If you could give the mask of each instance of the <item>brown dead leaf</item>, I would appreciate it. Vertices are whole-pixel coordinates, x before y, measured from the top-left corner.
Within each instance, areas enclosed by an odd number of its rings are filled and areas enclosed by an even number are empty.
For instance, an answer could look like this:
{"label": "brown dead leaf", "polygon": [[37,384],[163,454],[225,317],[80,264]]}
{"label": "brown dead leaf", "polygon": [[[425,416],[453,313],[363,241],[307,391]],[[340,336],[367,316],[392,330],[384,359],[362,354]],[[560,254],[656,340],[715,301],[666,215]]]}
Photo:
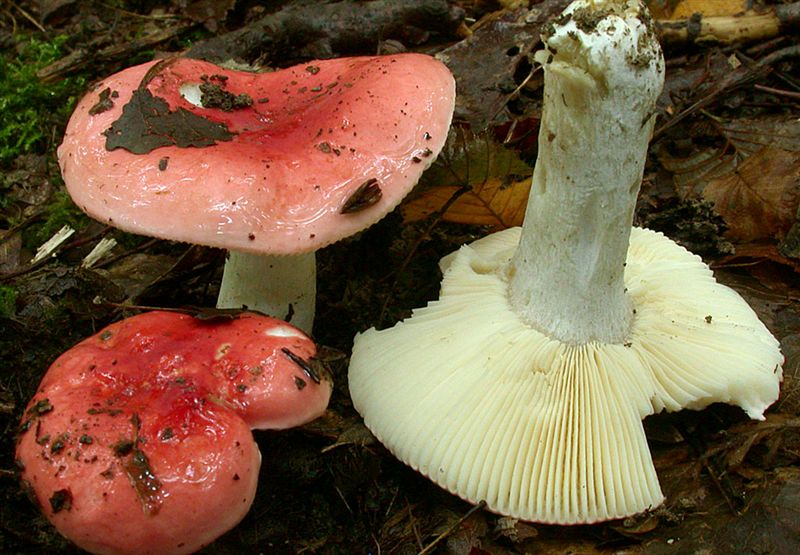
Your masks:
{"label": "brown dead leaf", "polygon": [[124,258],[106,270],[99,270],[124,291],[127,298],[136,299],[147,287],[161,276],[166,274],[175,265],[175,257],[164,254],[136,253]]}
{"label": "brown dead leaf", "polygon": [[21,256],[22,246],[22,237],[20,233],[10,232],[7,237],[8,230],[0,230],[0,275],[18,271],[22,266],[22,260]]}
{"label": "brown dead leaf", "polygon": [[645,513],[633,516],[625,519],[617,523],[611,524],[610,527],[617,532],[625,537],[636,538],[649,533],[656,529],[659,524],[659,517],[652,513]]}
{"label": "brown dead leaf", "polygon": [[321,453],[325,453],[338,447],[348,445],[362,446],[373,445],[377,443],[376,439],[370,431],[360,420],[353,423],[348,427],[343,430],[334,443],[321,449]]}
{"label": "brown dead leaf", "polygon": [[736,161],[732,155],[725,155],[722,148],[695,149],[694,145],[690,139],[686,139],[670,148],[664,144],[660,144],[657,151],[658,158],[662,165],[673,174],[673,180],[678,197],[682,200],[697,198],[705,184],[714,179],[725,176],[734,170]]}
{"label": "brown dead leaf", "polygon": [[[703,199],[714,204],[715,211],[721,215],[728,228],[727,237],[740,245],[757,241],[774,243],[783,240],[796,223],[800,198],[800,170],[795,162],[800,148],[800,119],[783,117],[766,117],[754,119],[742,119],[721,123],[710,119],[694,127],[688,138],[659,143],[657,155],[664,168],[672,172],[676,193],[680,199]],[[785,256],[794,251],[789,243],[781,249]]]}
{"label": "brown dead leaf", "polygon": [[437,57],[449,67],[456,79],[458,94],[456,99],[455,120],[467,122],[475,131],[485,130],[489,125],[502,123],[510,119],[505,107],[520,83],[519,79],[525,77],[532,69],[527,57],[531,52],[540,48],[539,30],[543,24],[560,13],[570,0],[543,0],[530,9],[497,12],[483,21],[468,38],[453,45],[438,53]]}
{"label": "brown dead leaf", "polygon": [[784,380],[781,389],[781,396],[775,408],[788,414],[796,414],[800,413],[800,333],[784,336],[781,341],[781,349],[786,359],[783,368],[783,374]]}
{"label": "brown dead leaf", "polygon": [[798,553],[800,546],[800,472],[796,467],[778,468],[769,474],[758,489],[751,492],[747,510],[740,516],[723,513],[699,513],[695,517],[686,519],[681,525],[671,529],[668,533],[674,540],[667,549],[660,549],[656,544],[662,538],[655,538],[652,543],[645,546],[642,552],[650,554],[697,553],[760,553],[783,554]]}
{"label": "brown dead leaf", "polygon": [[[700,126],[706,131],[699,137],[694,136],[672,143],[659,143],[657,150],[657,156],[664,167],[674,174],[673,178],[678,196],[683,199],[700,197],[706,184],[715,179],[723,178],[736,171],[737,167],[749,157],[767,147],[777,148],[793,152],[800,152],[800,121],[795,118],[768,117],[755,119],[742,119],[719,124],[712,122],[705,126]],[[720,146],[701,146],[709,143],[714,139],[723,140]]]}
{"label": "brown dead leaf", "polygon": [[797,154],[778,148],[763,148],[743,162],[736,170],[723,177],[711,180],[703,191],[703,197],[714,204],[716,211],[727,221],[729,238],[742,242],[749,242],[764,239],[783,238],[795,221],[798,208],[798,196],[800,192],[800,168],[797,164]]}
{"label": "brown dead leaf", "polygon": [[779,434],[792,430],[797,431],[800,427],[800,419],[782,414],[770,414],[767,420],[754,423],[750,422],[733,427],[727,431],[729,441],[721,447],[724,469],[735,469],[743,464],[747,456],[755,446],[767,440],[779,439]]}
{"label": "brown dead leaf", "polygon": [[[481,549],[482,544],[482,540],[487,534],[489,529],[485,516],[482,512],[478,511],[471,514],[468,518],[464,519],[463,517],[447,522],[448,528],[444,529],[440,534],[446,534],[445,548],[444,552],[448,555],[484,555],[490,553]],[[439,529],[444,528],[441,525]]]}
{"label": "brown dead leaf", "polygon": [[[505,184],[500,178],[493,178],[475,187],[456,202],[444,215],[444,220],[457,223],[494,226],[499,229],[521,225],[523,219],[530,186],[530,178]],[[426,194],[408,203],[403,211],[407,221],[413,221],[423,219],[441,208],[459,188],[454,186],[434,188]]]}
{"label": "brown dead leaf", "polygon": [[210,32],[215,32],[220,28],[220,23],[224,22],[229,11],[234,7],[235,0],[196,0],[188,3],[183,9],[182,13],[194,21],[203,24]]}
{"label": "brown dead leaf", "polygon": [[722,135],[738,152],[746,156],[754,153],[763,147],[771,146],[794,152],[800,151],[800,120],[791,117],[778,116],[753,119],[742,118],[728,122],[718,128]]}
{"label": "brown dead leaf", "polygon": [[[748,244],[737,245],[734,254],[720,258],[714,264],[715,269],[730,266],[745,265],[752,264],[753,261],[770,261],[775,263],[792,269],[796,272],[800,272],[800,261],[783,255],[775,244],[756,243],[746,243]],[[780,286],[780,280],[761,275],[760,278],[766,281],[765,285],[769,284],[771,288],[784,290],[786,288]],[[750,274],[755,273],[751,267]]]}
{"label": "brown dead leaf", "polygon": [[667,19],[670,17],[676,3],[676,0],[645,0],[645,3],[653,18],[660,19]]}
{"label": "brown dead leaf", "polygon": [[445,208],[455,194],[461,194],[442,216],[444,220],[457,223],[491,226],[498,229],[520,225],[523,220],[529,192],[532,168],[522,161],[516,153],[497,142],[488,134],[473,135],[466,131],[460,130],[451,133],[444,150],[437,161],[425,174],[413,197],[403,204],[402,213],[406,221],[417,221]]}

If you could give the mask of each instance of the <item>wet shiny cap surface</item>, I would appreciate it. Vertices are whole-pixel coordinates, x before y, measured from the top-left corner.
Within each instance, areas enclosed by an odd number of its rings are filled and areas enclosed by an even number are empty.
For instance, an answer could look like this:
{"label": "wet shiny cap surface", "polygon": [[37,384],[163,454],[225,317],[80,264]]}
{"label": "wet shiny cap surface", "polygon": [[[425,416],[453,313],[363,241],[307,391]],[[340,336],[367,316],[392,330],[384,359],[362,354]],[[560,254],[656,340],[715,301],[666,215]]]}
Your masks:
{"label": "wet shiny cap surface", "polygon": [[[203,61],[179,58],[132,67],[105,79],[81,100],[70,120],[58,157],[66,186],[75,203],[94,218],[130,232],[254,253],[287,254],[312,251],[364,229],[393,209],[412,188],[443,147],[454,107],[455,85],[449,70],[436,59],[419,53],[388,56],[346,58],[312,62],[274,72],[256,74],[225,69]],[[120,122],[124,108],[148,135],[148,148],[120,146],[131,127],[128,120]],[[143,94],[170,118],[146,120],[136,108]],[[188,120],[204,128],[192,139],[191,132],[174,130]],[[155,111],[150,104],[140,111]]]}
{"label": "wet shiny cap surface", "polygon": [[285,428],[308,422],[326,410],[332,384],[325,370],[314,363],[315,345],[304,333],[284,322],[256,314],[244,314],[236,318],[206,321],[173,312],[149,312],[114,323],[61,355],[48,370],[24,414],[18,433],[16,456],[21,468],[21,479],[46,516],[64,536],[92,553],[192,553],[237,524],[246,514],[254,498],[261,457],[250,428]]}

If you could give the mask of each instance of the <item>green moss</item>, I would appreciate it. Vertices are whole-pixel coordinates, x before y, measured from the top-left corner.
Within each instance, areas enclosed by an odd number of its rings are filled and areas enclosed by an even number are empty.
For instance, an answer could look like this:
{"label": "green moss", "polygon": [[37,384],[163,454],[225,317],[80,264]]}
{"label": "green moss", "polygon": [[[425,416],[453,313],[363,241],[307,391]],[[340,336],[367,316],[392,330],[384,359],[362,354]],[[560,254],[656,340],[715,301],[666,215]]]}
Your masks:
{"label": "green moss", "polygon": [[0,167],[21,154],[46,152],[51,137],[58,134],[53,132],[54,127],[63,125],[71,112],[79,95],[83,92],[85,77],[73,76],[52,84],[42,84],[36,75],[39,70],[63,56],[62,48],[68,37],[59,36],[49,41],[42,41],[35,38],[17,37],[16,53],[11,49],[0,54],[0,113],[4,115],[0,121]]}
{"label": "green moss", "polygon": [[13,288],[8,286],[0,286],[0,317],[14,317],[16,310],[17,291]]}

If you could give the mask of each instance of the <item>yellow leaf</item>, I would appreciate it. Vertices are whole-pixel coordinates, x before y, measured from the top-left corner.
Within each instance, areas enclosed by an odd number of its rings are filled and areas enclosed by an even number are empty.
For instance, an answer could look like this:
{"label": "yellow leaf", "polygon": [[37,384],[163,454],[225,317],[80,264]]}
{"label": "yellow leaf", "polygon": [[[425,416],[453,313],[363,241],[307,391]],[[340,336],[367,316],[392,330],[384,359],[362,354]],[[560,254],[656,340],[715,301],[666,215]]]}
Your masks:
{"label": "yellow leaf", "polygon": [[520,225],[524,217],[533,169],[518,157],[517,152],[503,146],[489,132],[476,135],[458,127],[451,132],[445,147],[434,165],[426,171],[411,197],[407,198],[401,208],[405,221],[416,221],[427,217],[434,213],[442,213],[442,220],[458,223],[490,226],[499,229]]}
{"label": "yellow leaf", "polygon": [[698,13],[705,17],[726,16],[732,16],[746,11],[748,2],[745,0],[681,0],[672,12],[671,19],[689,19],[693,14]]}
{"label": "yellow leaf", "polygon": [[[456,223],[482,225],[487,225],[500,229],[521,225],[523,220],[530,187],[530,178],[507,183],[498,178],[493,178],[475,187],[458,198],[443,216],[444,220]],[[434,187],[403,206],[403,214],[408,222],[422,219],[441,209],[450,198],[460,189],[454,186]]]}

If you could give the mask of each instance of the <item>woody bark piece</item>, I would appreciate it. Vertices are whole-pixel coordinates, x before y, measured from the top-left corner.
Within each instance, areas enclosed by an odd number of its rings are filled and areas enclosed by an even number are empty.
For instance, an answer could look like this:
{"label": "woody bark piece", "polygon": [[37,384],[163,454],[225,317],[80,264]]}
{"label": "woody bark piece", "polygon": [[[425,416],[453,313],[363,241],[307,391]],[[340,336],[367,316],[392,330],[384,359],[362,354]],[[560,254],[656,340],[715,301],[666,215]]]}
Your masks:
{"label": "woody bark piece", "polygon": [[181,21],[165,29],[159,30],[128,42],[110,45],[99,50],[79,48],[43,68],[37,72],[37,77],[44,83],[51,83],[59,81],[66,76],[83,69],[90,65],[106,62],[125,60],[144,50],[153,48],[197,26],[197,22],[189,21]]}
{"label": "woody bark piece", "polygon": [[692,43],[705,45],[712,44],[730,45],[767,39],[785,32],[797,30],[800,19],[800,1],[791,4],[775,6],[770,10],[762,12],[750,11],[733,16],[704,17],[698,12],[687,19],[675,20],[662,20],[657,23],[658,33],[662,44],[666,46],[687,43]]}
{"label": "woody bark piece", "polygon": [[429,31],[451,34],[462,24],[464,11],[445,0],[375,0],[368,2],[345,1],[326,3],[291,4],[242,28],[196,44],[187,52],[187,56],[219,63],[231,59],[250,61],[261,59],[327,58],[348,53],[374,52],[379,41],[394,38],[407,42],[415,42],[414,37]]}

